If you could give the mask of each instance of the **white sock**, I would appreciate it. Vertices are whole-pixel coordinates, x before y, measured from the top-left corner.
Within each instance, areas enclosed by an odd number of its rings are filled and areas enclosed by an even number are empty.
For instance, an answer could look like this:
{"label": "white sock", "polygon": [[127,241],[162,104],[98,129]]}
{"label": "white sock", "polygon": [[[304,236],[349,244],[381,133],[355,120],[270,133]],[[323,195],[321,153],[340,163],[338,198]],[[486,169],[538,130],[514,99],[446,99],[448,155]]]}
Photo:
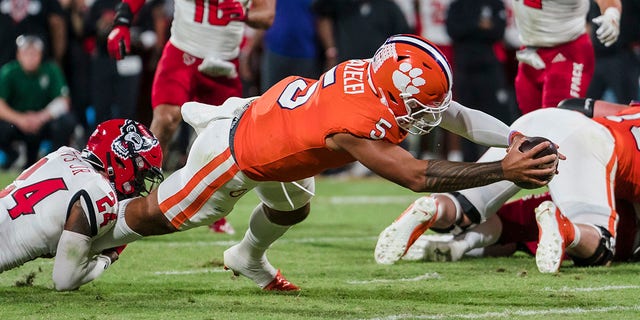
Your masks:
{"label": "white sock", "polygon": [[119,202],[118,217],[113,228],[97,239],[92,244],[92,250],[96,252],[100,252],[105,249],[112,248],[135,241],[143,237],[131,229],[127,224],[124,215],[126,207],[131,199],[127,199]]}
{"label": "white sock", "polygon": [[464,255],[470,257],[484,257],[485,255],[485,248],[474,248],[476,249],[472,249],[466,252]]}
{"label": "white sock", "polygon": [[[567,245],[566,249],[572,248],[577,246],[579,243],[581,239],[581,231],[577,224],[573,223],[572,224],[574,231],[574,237],[573,241],[569,244]],[[602,238],[602,234],[599,228],[594,225],[589,225],[594,228]]]}
{"label": "white sock", "polygon": [[265,207],[261,202],[254,210],[250,219],[249,227],[243,239],[239,245],[241,250],[247,253],[252,259],[261,259],[268,248],[288,230],[291,226],[284,226],[275,224],[268,220],[265,211]]}
{"label": "white sock", "polygon": [[482,248],[496,243],[500,236],[502,229],[502,225],[499,219],[491,218],[480,224],[455,237],[455,241],[464,241],[467,245],[467,250],[478,248]]}

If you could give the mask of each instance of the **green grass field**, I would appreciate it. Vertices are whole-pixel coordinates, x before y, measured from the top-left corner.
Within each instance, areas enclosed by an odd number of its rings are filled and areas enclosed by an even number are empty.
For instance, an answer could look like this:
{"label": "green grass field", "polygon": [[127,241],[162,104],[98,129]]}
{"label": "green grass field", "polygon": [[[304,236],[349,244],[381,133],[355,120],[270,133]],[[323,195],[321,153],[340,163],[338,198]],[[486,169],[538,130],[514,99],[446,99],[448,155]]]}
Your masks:
{"label": "green grass field", "polygon": [[[376,265],[372,256],[378,234],[417,196],[391,183],[376,178],[346,182],[319,178],[310,218],[293,228],[269,250],[269,259],[289,280],[302,287],[303,291],[293,294],[281,294],[262,291],[247,278],[232,278],[231,273],[222,270],[222,251],[241,238],[246,228],[249,214],[257,202],[253,193],[242,199],[228,218],[238,232],[233,236],[214,234],[203,227],[180,233],[144,239],[129,245],[120,258],[103,276],[73,292],[60,293],[52,290],[52,260],[40,259],[0,275],[0,319],[331,319],[640,319],[640,266],[636,264],[616,264],[609,268],[582,269],[566,267],[557,275],[539,274],[533,258],[522,254],[507,258],[468,259],[453,263],[402,262],[391,266]],[[1,176],[4,185],[14,176]]]}

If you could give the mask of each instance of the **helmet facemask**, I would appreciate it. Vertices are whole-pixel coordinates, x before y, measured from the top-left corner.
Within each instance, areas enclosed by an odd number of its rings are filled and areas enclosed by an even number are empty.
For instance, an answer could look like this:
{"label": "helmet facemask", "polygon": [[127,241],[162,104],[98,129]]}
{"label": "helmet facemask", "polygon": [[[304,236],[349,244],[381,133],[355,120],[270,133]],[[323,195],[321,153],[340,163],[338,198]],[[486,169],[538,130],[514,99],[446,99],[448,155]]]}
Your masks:
{"label": "helmet facemask", "polygon": [[[134,168],[143,168],[142,170],[136,169],[134,183],[135,184],[134,189],[136,192],[136,196],[147,196],[151,190],[155,189],[164,179],[164,177],[161,169],[157,167],[153,166],[143,157],[138,155],[136,158]],[[141,161],[143,164],[142,166],[138,166]]]}
{"label": "helmet facemask", "polygon": [[401,97],[407,110],[407,114],[402,116],[397,116],[396,120],[400,128],[405,129],[408,133],[416,135],[423,135],[429,133],[431,130],[439,125],[442,119],[442,113],[448,108],[451,101],[451,92],[450,90],[441,102],[433,102],[426,105],[413,98],[411,94],[403,93],[400,94]]}

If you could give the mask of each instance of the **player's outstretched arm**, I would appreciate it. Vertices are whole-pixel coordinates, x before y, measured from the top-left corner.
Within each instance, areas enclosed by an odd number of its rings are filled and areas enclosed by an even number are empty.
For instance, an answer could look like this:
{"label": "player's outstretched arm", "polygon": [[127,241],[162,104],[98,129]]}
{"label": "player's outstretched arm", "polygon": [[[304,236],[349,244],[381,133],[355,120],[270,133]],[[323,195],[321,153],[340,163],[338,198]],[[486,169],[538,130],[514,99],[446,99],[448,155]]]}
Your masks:
{"label": "player's outstretched arm", "polygon": [[91,254],[91,233],[89,223],[79,201],[75,202],[72,208],[58,243],[52,276],[55,289],[59,291],[65,291],[74,290],[78,288],[82,285],[93,280],[102,274],[110,265],[113,261],[110,257],[101,254],[95,255]]}
{"label": "player's outstretched arm", "polygon": [[360,138],[344,133],[332,135],[328,140],[328,145],[347,151],[355,158],[378,175],[391,181],[417,192],[446,192],[481,186],[504,180],[509,180],[515,182],[526,182],[541,187],[549,182],[544,178],[555,173],[556,167],[539,168],[537,167],[556,161],[558,155],[551,155],[534,159],[536,154],[549,146],[549,142],[540,144],[528,151],[522,153],[518,149],[523,140],[515,141],[504,159],[500,161],[480,163],[453,162],[442,160],[424,160],[416,159],[407,151],[399,146],[383,141]]}

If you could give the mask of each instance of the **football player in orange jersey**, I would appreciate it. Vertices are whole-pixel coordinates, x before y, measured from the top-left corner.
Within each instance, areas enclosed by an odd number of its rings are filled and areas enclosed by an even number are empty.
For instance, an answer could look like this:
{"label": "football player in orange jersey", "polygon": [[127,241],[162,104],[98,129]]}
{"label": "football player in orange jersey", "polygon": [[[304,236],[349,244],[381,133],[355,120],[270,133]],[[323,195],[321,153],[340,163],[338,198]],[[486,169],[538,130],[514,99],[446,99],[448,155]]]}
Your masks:
{"label": "football player in orange jersey", "polygon": [[[491,185],[445,194],[436,194],[418,199],[380,235],[375,258],[381,263],[393,263],[409,251],[412,243],[429,227],[459,233],[475,224],[482,223],[466,234],[441,244],[421,242],[422,255],[432,255],[429,259],[457,260],[468,250],[498,242],[535,241],[537,236],[539,243],[533,250],[539,271],[545,273],[557,273],[566,251],[576,266],[608,265],[614,258],[618,234],[626,240],[616,258],[623,259],[631,256],[634,238],[636,219],[633,211],[627,203],[635,203],[640,196],[640,177],[635,169],[639,164],[638,130],[640,123],[640,104],[622,105],[588,99],[569,99],[560,103],[557,108],[540,109],[524,115],[510,127],[530,135],[543,135],[563,145],[563,153],[569,158],[560,165],[561,175],[549,183],[550,197],[538,197],[502,205],[521,189],[509,182],[499,182]],[[492,147],[479,161],[489,161],[500,158],[503,151]],[[620,219],[626,219],[625,226],[619,226]],[[618,205],[628,209],[619,212]],[[500,219],[491,218],[496,212]],[[515,214],[519,209],[528,211]]]}
{"label": "football player in orange jersey", "polygon": [[[536,186],[544,186],[557,169],[550,165],[558,160],[557,154],[534,159],[535,154],[550,145],[549,141],[523,153],[518,150],[524,135],[510,133],[508,126],[491,116],[451,101],[452,78],[448,63],[438,48],[421,37],[410,35],[397,35],[389,38],[377,51],[372,59],[346,61],[329,70],[316,81],[294,76],[283,79],[260,97],[247,99],[231,98],[218,108],[193,102],[182,105],[183,119],[195,128],[197,135],[185,166],[167,178],[155,194],[123,203],[119,209],[120,222],[114,229],[110,239],[105,238],[98,245],[109,247],[136,240],[144,236],[163,234],[190,229],[227,215],[241,196],[254,189],[261,201],[252,214],[247,231],[242,241],[223,252],[225,266],[236,274],[245,275],[266,290],[296,290],[300,289],[288,281],[266,259],[266,250],[292,226],[304,220],[310,211],[310,200],[314,194],[314,176],[328,169],[358,161],[382,177],[417,192],[448,191],[484,185],[503,180],[532,183]],[[502,160],[486,163],[464,163],[439,160],[420,160],[398,145],[408,134],[425,134],[438,125],[472,140],[492,146],[511,147]]]}

